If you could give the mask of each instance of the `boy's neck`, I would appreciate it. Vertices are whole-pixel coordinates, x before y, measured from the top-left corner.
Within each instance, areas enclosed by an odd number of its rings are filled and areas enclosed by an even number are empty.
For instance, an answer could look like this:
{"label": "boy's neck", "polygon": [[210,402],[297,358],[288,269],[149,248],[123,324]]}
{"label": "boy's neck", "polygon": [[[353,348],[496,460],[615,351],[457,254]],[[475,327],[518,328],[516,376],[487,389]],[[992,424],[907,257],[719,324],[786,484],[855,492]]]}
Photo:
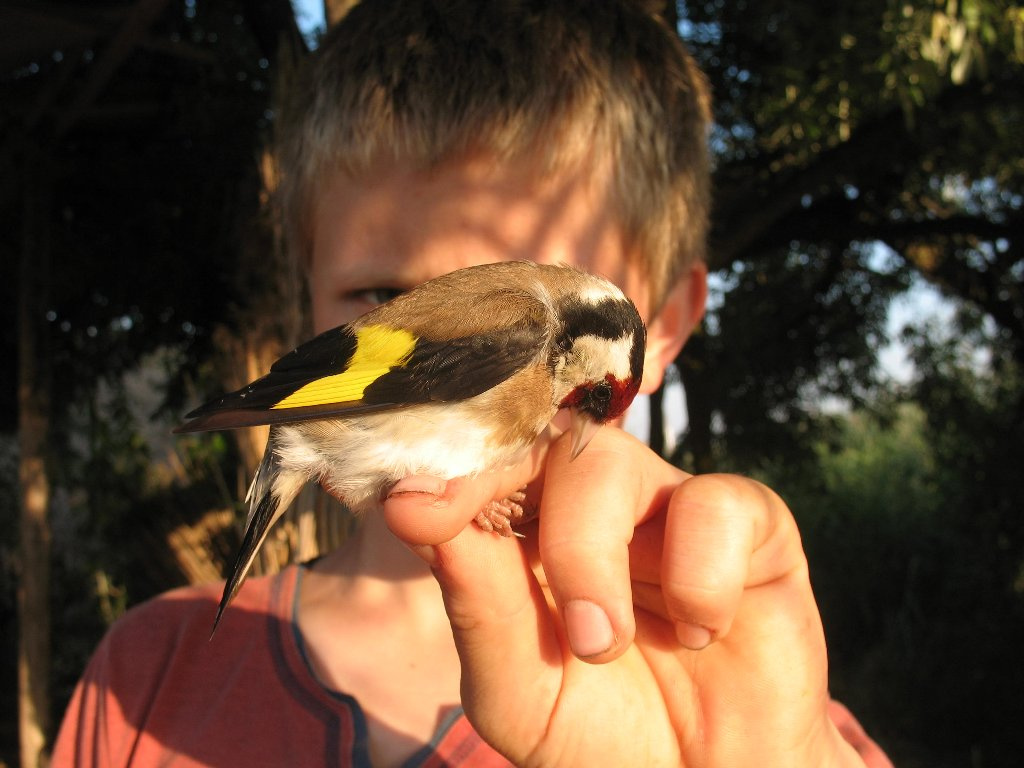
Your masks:
{"label": "boy's neck", "polygon": [[296,616],[313,675],[328,689],[353,695],[365,714],[373,763],[383,766],[399,765],[433,738],[443,715],[459,704],[460,668],[440,590],[428,567],[388,530],[381,515],[367,515],[357,532],[340,548],[317,561],[301,580]]}
{"label": "boy's neck", "polygon": [[374,611],[381,603],[415,613],[425,609],[430,615],[440,603],[439,589],[427,565],[395,537],[388,529],[381,515],[368,513],[360,522],[357,529],[342,546],[321,558],[313,566],[308,590],[304,589],[303,603],[308,598],[344,605],[351,609],[360,605]]}

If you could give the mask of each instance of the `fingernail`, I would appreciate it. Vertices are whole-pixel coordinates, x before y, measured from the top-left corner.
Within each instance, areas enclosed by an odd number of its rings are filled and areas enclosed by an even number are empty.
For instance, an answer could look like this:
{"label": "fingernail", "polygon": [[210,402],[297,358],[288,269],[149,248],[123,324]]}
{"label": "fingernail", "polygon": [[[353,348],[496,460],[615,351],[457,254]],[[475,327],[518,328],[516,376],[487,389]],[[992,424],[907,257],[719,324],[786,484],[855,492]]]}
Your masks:
{"label": "fingernail", "polygon": [[615,635],[610,621],[604,610],[594,603],[584,600],[573,600],[566,604],[563,611],[565,625],[569,643],[574,654],[580,658],[592,657],[611,649],[615,643]]}
{"label": "fingernail", "polygon": [[414,493],[430,495],[438,497],[442,496],[446,490],[448,481],[444,479],[430,476],[408,476],[398,481],[388,492],[386,498],[390,498],[397,495]]}
{"label": "fingernail", "polygon": [[707,628],[700,625],[680,622],[675,625],[676,636],[681,645],[691,650],[701,650],[710,644],[713,636],[711,631]]}

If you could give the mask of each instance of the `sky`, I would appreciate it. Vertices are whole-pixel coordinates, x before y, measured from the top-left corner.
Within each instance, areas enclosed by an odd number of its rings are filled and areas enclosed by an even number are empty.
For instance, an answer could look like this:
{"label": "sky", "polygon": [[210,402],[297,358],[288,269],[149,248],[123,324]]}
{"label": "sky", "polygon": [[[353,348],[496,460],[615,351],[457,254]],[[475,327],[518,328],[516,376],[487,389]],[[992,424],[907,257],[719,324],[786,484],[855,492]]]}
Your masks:
{"label": "sky", "polygon": [[299,28],[308,40],[315,29],[324,27],[324,0],[291,0]]}

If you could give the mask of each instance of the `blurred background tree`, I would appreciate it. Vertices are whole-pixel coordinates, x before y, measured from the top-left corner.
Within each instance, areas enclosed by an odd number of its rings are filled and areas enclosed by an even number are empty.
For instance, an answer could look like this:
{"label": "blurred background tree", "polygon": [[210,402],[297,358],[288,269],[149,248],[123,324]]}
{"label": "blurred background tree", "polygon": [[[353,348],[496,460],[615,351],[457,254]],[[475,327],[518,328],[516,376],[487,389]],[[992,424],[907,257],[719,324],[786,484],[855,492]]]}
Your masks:
{"label": "blurred background tree", "polygon": [[[1015,766],[1023,746],[1020,648],[1024,647],[1024,527],[1021,516],[1024,326],[1022,237],[1024,7],[994,0],[870,0],[844,7],[798,0],[718,1],[658,5],[701,62],[715,93],[716,204],[711,251],[713,294],[707,321],[677,362],[689,425],[667,445],[683,468],[750,472],[780,489],[800,521],[831,650],[833,687],[902,766]],[[39,2],[0,0],[0,196],[3,352],[10,362],[0,380],[0,692],[0,762],[36,764],[88,655],[106,626],[129,606],[175,584],[216,578],[237,539],[238,506],[261,434],[170,441],[167,433],[190,403],[251,378],[304,333],[300,278],[282,257],[268,203],[274,175],[265,150],[273,128],[273,95],[316,38],[302,33],[288,0],[90,0]],[[321,510],[281,525],[263,567],[313,552],[344,534],[339,517]],[[654,425],[680,406],[677,387],[652,399]],[[333,21],[352,3],[335,1],[318,10]],[[651,442],[665,449],[662,429]]]}

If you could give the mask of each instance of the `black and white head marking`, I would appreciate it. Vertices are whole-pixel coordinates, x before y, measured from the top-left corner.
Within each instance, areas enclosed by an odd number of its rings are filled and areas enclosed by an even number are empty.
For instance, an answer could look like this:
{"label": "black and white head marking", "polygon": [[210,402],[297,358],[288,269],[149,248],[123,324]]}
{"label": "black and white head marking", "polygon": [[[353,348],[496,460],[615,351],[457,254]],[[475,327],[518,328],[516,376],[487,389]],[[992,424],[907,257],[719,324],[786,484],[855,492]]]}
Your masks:
{"label": "black and white head marking", "polygon": [[561,326],[555,342],[553,363],[559,407],[569,407],[586,414],[598,424],[620,417],[636,395],[642,378],[646,336],[644,325],[632,301],[610,290],[601,292],[593,291],[563,299],[558,310]]}

